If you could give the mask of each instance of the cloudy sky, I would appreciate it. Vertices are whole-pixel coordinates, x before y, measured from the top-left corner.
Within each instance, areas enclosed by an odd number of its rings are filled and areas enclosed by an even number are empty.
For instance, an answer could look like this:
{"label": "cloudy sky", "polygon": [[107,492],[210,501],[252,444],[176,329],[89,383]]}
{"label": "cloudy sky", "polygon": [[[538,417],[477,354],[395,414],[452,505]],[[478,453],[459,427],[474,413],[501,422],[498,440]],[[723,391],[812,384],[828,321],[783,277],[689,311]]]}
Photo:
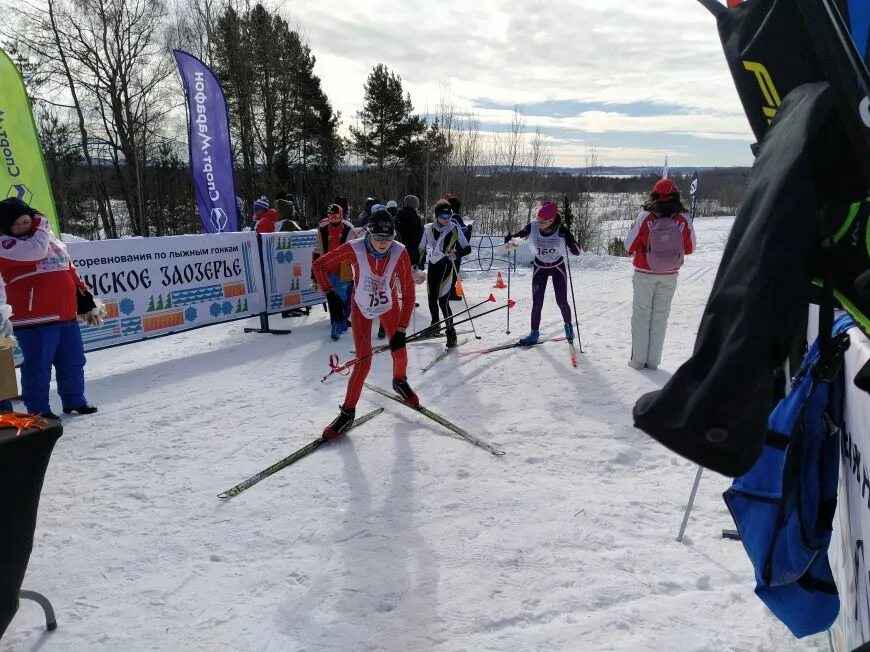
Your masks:
{"label": "cloudy sky", "polygon": [[553,151],[555,165],[582,165],[589,147],[596,147],[600,165],[659,165],[667,154],[672,166],[723,166],[752,164],[749,145],[753,140],[722,54],[713,17],[694,0],[552,0],[359,0],[291,0],[281,10],[306,36],[317,59],[316,69],[331,100],[342,114],[345,128],[361,105],[365,80],[374,65],[382,62],[401,76],[418,112],[434,111],[442,96],[449,95],[458,111],[477,114],[484,129],[497,130],[510,120],[514,105],[522,105],[529,129],[540,124]]}

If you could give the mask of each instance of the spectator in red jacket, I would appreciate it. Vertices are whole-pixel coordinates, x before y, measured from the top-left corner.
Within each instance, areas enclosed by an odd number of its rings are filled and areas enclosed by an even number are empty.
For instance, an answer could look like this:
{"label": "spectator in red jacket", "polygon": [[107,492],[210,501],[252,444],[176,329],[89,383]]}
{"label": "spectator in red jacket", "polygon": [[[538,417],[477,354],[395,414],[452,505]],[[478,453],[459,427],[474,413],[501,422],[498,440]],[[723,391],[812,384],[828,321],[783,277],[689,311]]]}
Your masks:
{"label": "spectator in red jacket", "polygon": [[680,199],[680,193],[671,179],[662,179],[656,183],[648,201],[633,223],[625,241],[625,249],[634,256],[632,332],[632,350],[629,365],[636,369],[657,369],[660,363],[669,314],[677,283],[677,275],[685,256],[692,253],[695,247],[695,236],[693,226]]}
{"label": "spectator in red jacket", "polygon": [[269,202],[266,196],[262,196],[253,203],[255,226],[256,233],[271,233],[276,231],[276,226],[279,216],[277,212],[269,206]]}
{"label": "spectator in red jacket", "polygon": [[52,365],[54,369],[64,413],[92,414],[98,410],[87,402],[84,392],[84,375],[85,355],[77,317],[97,327],[101,322],[103,311],[77,274],[64,244],[50,233],[48,220],[22,201],[13,198],[0,202],[0,274],[4,280],[8,302],[12,309],[12,324],[24,357],[21,369],[22,395],[28,412],[58,419],[50,409],[49,392]]}

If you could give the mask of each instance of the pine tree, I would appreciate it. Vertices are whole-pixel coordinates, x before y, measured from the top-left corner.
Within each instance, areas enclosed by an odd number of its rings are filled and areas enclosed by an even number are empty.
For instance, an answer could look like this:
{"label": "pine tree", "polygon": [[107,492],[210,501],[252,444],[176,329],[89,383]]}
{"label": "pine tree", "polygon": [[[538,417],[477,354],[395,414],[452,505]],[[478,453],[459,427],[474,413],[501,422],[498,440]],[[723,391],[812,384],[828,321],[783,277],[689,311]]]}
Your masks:
{"label": "pine tree", "polygon": [[154,296],[152,295],[149,300],[149,303],[147,308],[147,312],[151,312],[156,310],[155,309]]}
{"label": "pine tree", "polygon": [[164,309],[163,300],[163,296],[158,294],[158,298],[156,306],[156,310],[162,310]]}
{"label": "pine tree", "polygon": [[398,165],[406,161],[407,152],[403,152],[411,142],[423,134],[426,128],[425,120],[419,116],[413,115],[414,108],[409,94],[404,92],[401,77],[382,64],[377,64],[370,74],[364,87],[365,96],[363,109],[357,113],[362,124],[362,128],[350,127],[353,151],[362,157],[364,164],[375,164],[379,171],[383,171],[385,167]]}
{"label": "pine tree", "polygon": [[172,306],[171,293],[170,295],[168,292],[166,301],[164,305],[165,309],[168,309],[174,307]]}

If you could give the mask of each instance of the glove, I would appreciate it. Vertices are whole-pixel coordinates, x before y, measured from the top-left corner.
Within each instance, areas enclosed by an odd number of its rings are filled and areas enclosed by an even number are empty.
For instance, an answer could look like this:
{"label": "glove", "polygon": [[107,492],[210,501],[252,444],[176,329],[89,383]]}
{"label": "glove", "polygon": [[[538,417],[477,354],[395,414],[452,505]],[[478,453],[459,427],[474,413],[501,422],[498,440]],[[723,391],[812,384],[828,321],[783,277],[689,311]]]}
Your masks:
{"label": "glove", "polygon": [[80,287],[77,291],[77,315],[86,315],[96,308],[97,308],[93,295],[87,290]]}
{"label": "glove", "polygon": [[506,243],[504,248],[507,253],[510,253],[515,250],[518,249],[519,245],[515,242],[511,241]]}
{"label": "glove", "polygon": [[416,285],[420,285],[426,282],[427,277],[426,272],[422,270],[415,267],[413,270],[413,275],[414,281]]}
{"label": "glove", "polygon": [[447,254],[447,258],[450,260],[455,262],[457,258],[456,254],[454,250],[450,250]]}
{"label": "glove", "polygon": [[504,236],[504,244],[508,244],[511,241],[512,237],[510,234]]}
{"label": "glove", "polygon": [[10,320],[12,313],[12,309],[10,305],[6,304],[0,304],[0,337],[6,337],[11,338],[13,335],[13,326]]}
{"label": "glove", "polygon": [[37,214],[32,216],[32,223],[30,231],[28,233],[31,237],[36,234],[44,218],[41,215]]}
{"label": "glove", "polygon": [[391,351],[396,351],[405,348],[406,344],[406,333],[403,331],[397,330],[390,339],[389,346]]}
{"label": "glove", "polygon": [[320,288],[316,281],[312,281],[310,288],[312,291],[316,292],[320,292]]}
{"label": "glove", "polygon": [[98,328],[103,325],[107,312],[106,308],[102,301],[98,298],[92,298],[95,307],[83,315],[78,315],[79,323],[86,322],[90,327]]}

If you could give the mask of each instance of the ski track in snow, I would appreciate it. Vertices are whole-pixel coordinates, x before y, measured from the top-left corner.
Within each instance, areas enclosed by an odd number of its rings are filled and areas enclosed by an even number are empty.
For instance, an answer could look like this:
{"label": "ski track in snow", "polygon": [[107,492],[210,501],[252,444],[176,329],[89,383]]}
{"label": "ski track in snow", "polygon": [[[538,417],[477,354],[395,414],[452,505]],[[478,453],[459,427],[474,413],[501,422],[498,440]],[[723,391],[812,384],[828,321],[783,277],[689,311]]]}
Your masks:
{"label": "ski track in snow", "polygon": [[[683,545],[675,540],[696,469],[632,427],[631,408],[639,394],[660,387],[689,353],[732,218],[696,220],[699,253],[688,258],[675,296],[661,370],[641,373],[629,368],[632,269],[629,260],[584,255],[571,260],[584,352],[573,370],[564,341],[483,356],[449,357],[424,375],[419,370],[444,346],[441,340],[409,346],[409,379],[426,406],[507,450],[497,459],[415,413],[365,391],[359,413],[383,405],[386,413],[225,503],[215,495],[315,439],[342,402],[346,381],[335,377],[321,385],[330,352],[348,358],[349,333],[337,344],[329,340],[326,314],[317,306],[309,318],[272,321],[295,330],[286,338],[243,333],[243,321],[88,355],[88,397],[102,408],[95,416],[68,418],[45,479],[35,543],[24,587],[43,592],[54,602],[59,628],[45,635],[40,608],[25,600],[0,645],[0,651],[206,651],[493,650],[776,650],[827,649],[824,635],[798,643],[753,594],[753,572],[739,542],[720,539],[721,529],[733,527],[721,497],[728,479],[706,472]],[[467,348],[503,343],[528,333],[531,271],[525,268],[512,275],[511,296],[518,301],[507,337],[504,311],[481,318]],[[471,301],[485,299],[496,277],[490,273],[465,273],[464,288]],[[549,292],[541,334],[562,334],[560,315]],[[390,356],[377,356],[369,380],[389,388]],[[415,323],[428,324],[424,301]]]}

